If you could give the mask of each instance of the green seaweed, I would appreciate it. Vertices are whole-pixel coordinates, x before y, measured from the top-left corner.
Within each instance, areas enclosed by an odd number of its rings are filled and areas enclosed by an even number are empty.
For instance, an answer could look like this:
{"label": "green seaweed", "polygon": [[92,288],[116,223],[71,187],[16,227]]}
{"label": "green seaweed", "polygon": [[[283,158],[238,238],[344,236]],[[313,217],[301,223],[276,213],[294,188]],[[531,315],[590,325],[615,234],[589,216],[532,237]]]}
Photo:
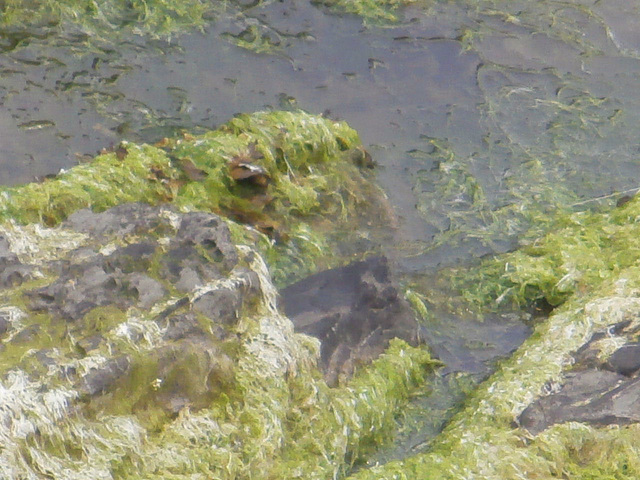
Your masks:
{"label": "green seaweed", "polygon": [[640,231],[635,220],[640,214],[640,202],[635,198],[622,206],[606,212],[583,211],[574,213],[558,214],[551,223],[551,233],[534,240],[528,240],[519,250],[482,262],[478,267],[470,269],[452,269],[448,274],[459,287],[468,301],[478,306],[492,307],[509,306],[529,306],[543,299],[552,306],[558,306],[574,295],[586,295],[598,289],[601,284],[614,278],[624,269],[635,264],[640,256]]}
{"label": "green seaweed", "polygon": [[441,434],[435,439],[427,452],[360,472],[349,478],[354,480],[427,478],[442,479],[467,478],[490,479],[519,478],[630,478],[638,474],[637,452],[640,447],[637,425],[601,427],[572,422],[553,426],[535,436],[515,426],[517,417],[535,399],[543,394],[546,385],[561,381],[564,370],[571,364],[572,353],[596,332],[622,321],[636,321],[635,316],[640,303],[637,294],[640,283],[640,273],[636,265],[620,271],[586,295],[574,295],[545,320],[538,324],[534,333],[508,360],[503,361],[495,374],[470,395],[461,411],[456,414]]}
{"label": "green seaweed", "polygon": [[417,2],[417,0],[312,0],[313,4],[325,6],[336,12],[347,13],[360,16],[368,21],[379,22],[394,22],[398,20],[397,11],[400,7],[408,5]]}
{"label": "green seaweed", "polygon": [[[365,222],[368,215],[385,214],[384,195],[351,160],[351,153],[361,145],[357,133],[344,122],[338,122],[299,112],[261,112],[251,115],[240,115],[218,129],[197,137],[188,135],[182,139],[167,140],[159,146],[122,143],[125,155],[114,152],[99,155],[93,162],[77,166],[43,182],[0,189],[0,219],[26,223],[39,222],[48,226],[56,225],[76,210],[89,207],[98,212],[125,202],[171,203],[179,209],[213,211],[233,220],[253,226],[272,239],[259,242],[271,264],[278,283],[284,283],[322,266],[333,266],[339,260],[323,252],[328,240],[353,230],[347,221]],[[235,160],[264,169],[269,184],[263,186],[234,180],[229,171]]]}
{"label": "green seaweed", "polygon": [[16,30],[31,27],[58,27],[62,29],[71,25],[77,25],[87,36],[114,37],[123,31],[154,36],[166,36],[178,34],[187,29],[202,27],[205,21],[205,16],[213,10],[213,6],[200,0],[179,1],[175,0],[136,0],[129,2],[118,0],[111,0],[98,2],[86,0],[41,1],[37,2],[26,0],[13,0],[0,4],[0,27]]}

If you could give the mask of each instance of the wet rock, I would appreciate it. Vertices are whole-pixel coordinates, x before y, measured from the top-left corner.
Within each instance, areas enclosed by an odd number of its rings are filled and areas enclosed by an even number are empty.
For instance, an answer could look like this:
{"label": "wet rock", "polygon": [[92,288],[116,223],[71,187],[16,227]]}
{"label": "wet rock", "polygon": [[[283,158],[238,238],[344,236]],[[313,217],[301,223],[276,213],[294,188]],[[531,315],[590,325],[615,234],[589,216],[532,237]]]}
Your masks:
{"label": "wet rock", "polygon": [[408,304],[399,294],[392,282],[386,257],[373,257],[366,260],[313,275],[282,290],[281,295],[283,308],[287,316],[293,321],[296,331],[316,337],[321,341],[321,363],[327,382],[335,386],[341,376],[349,377],[358,365],[368,363],[383,352],[392,338],[398,337],[413,345],[421,343],[419,327]]}
{"label": "wet rock", "polygon": [[549,394],[540,398],[526,408],[520,416],[519,423],[534,435],[554,424],[572,421],[584,422],[596,425],[623,425],[640,421],[640,378],[636,375],[640,368],[640,342],[630,342],[623,345],[603,360],[602,347],[613,341],[623,341],[636,335],[638,327],[627,321],[613,326],[604,331],[596,332],[574,355],[575,364],[572,371],[566,374],[563,382]]}
{"label": "wet rock", "polygon": [[531,334],[531,327],[526,324],[522,315],[508,315],[486,314],[481,321],[460,317],[450,314],[438,314],[438,318],[422,329],[423,336],[433,355],[444,363],[438,374],[445,375],[457,372],[469,373],[481,379],[493,370],[496,359],[507,356],[520,346],[525,339]]}

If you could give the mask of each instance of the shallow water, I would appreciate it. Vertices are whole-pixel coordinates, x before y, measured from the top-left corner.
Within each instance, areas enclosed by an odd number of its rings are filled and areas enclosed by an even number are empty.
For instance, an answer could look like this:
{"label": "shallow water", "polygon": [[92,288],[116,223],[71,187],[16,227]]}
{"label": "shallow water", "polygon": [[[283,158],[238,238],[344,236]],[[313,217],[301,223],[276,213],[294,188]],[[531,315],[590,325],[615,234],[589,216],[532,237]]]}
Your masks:
{"label": "shallow water", "polygon": [[[402,220],[389,252],[403,270],[418,272],[513,248],[528,225],[527,212],[570,204],[636,187],[639,144],[634,133],[639,117],[637,82],[640,67],[633,19],[637,9],[620,1],[617,8],[597,2],[556,3],[552,2],[482,2],[472,9],[460,2],[408,8],[398,24],[372,27],[356,17],[334,15],[301,1],[284,1],[221,14],[202,33],[194,32],[159,40],[133,35],[97,45],[67,32],[29,37],[0,55],[3,82],[0,86],[0,184],[22,183],[68,167],[123,139],[153,142],[184,129],[212,128],[237,113],[269,108],[300,108],[346,120],[358,131],[380,165],[379,178]],[[247,27],[256,24],[281,46],[275,55],[256,54],[229,43]]]}
{"label": "shallow water", "polygon": [[[640,5],[624,0],[537,1],[420,2],[402,12],[400,23],[380,26],[352,16],[335,15],[301,0],[287,0],[228,10],[201,31],[156,40],[137,34],[94,43],[76,32],[30,31],[17,42],[5,42],[0,57],[0,184],[21,183],[68,168],[123,139],[154,142],[168,135],[220,125],[236,113],[267,109],[299,108],[345,120],[358,131],[380,167],[377,174],[400,218],[399,228],[384,249],[396,262],[400,274],[432,272],[443,266],[463,264],[481,256],[513,249],[541,219],[557,210],[595,208],[611,204],[640,185],[640,142],[636,131],[640,120]],[[257,54],[234,45],[232,37],[255,25],[281,47],[273,54]],[[495,351],[482,362],[505,353],[524,337],[526,330],[516,324],[513,335],[497,341]],[[456,338],[456,332],[448,332],[438,342]]]}

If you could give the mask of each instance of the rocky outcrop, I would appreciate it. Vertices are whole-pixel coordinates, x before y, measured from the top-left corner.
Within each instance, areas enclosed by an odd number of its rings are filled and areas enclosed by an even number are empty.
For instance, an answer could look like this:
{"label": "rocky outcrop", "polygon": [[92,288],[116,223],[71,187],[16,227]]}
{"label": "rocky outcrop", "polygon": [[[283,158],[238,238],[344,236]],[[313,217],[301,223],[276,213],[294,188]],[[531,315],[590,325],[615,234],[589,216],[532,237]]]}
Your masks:
{"label": "rocky outcrop", "polygon": [[[415,387],[424,383],[435,364],[426,352],[388,334],[396,328],[385,319],[385,342],[357,360],[366,363],[345,385],[329,388],[318,368],[321,348],[319,339],[294,331],[292,321],[281,313],[272,273],[282,282],[338,260],[323,250],[338,227],[353,230],[356,205],[384,206],[379,190],[362,175],[353,157],[354,148],[364,157],[356,133],[345,124],[297,112],[271,112],[240,116],[201,137],[167,140],[155,146],[127,144],[41,183],[0,189],[0,472],[0,478],[64,479],[211,478],[332,478],[343,474],[359,459],[389,437],[397,413]],[[395,312],[397,293],[384,282],[370,284],[360,293],[361,317],[376,310]],[[378,293],[389,305],[377,304]]]}
{"label": "rocky outcrop", "polygon": [[[351,286],[352,292],[316,291],[326,305],[326,294],[359,306],[354,318],[363,322],[371,312],[374,323],[360,323],[356,343],[344,343],[341,351],[355,350],[350,362],[371,363],[344,389],[331,389],[317,376],[318,340],[294,332],[292,322],[278,311],[278,295],[258,250],[233,241],[227,220],[207,212],[180,212],[175,207],[128,203],[98,213],[87,209],[77,211],[55,229],[11,224],[0,227],[2,258],[6,265],[29,272],[0,288],[4,304],[0,310],[0,396],[3,400],[0,418],[0,478],[138,478],[142,475],[161,476],[177,471],[188,475],[203,472],[216,479],[261,473],[271,478],[311,478],[340,470],[357,445],[369,445],[392,427],[392,417],[416,383],[423,380],[433,364],[426,352],[391,337],[416,327],[408,310],[389,283],[386,265],[378,259],[348,267],[343,272],[359,272],[359,279]],[[380,328],[384,342],[365,340],[376,336]],[[308,456],[319,447],[326,451],[320,456]],[[313,294],[300,294],[313,305]]]}

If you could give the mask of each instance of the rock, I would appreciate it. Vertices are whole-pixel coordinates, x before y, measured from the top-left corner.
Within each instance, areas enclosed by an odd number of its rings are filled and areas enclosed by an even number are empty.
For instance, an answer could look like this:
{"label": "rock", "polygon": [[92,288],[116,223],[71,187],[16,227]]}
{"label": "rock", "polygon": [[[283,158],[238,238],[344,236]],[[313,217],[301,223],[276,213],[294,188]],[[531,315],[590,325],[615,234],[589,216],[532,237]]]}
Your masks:
{"label": "rock", "polygon": [[17,255],[11,251],[9,242],[5,237],[0,235],[0,288],[9,288],[18,286],[28,279],[32,278],[32,272],[34,268],[30,266],[22,264],[19,260]]}
{"label": "rock", "polygon": [[606,360],[602,360],[601,348],[612,340],[620,341],[626,338],[633,338],[638,328],[627,321],[611,327],[605,331],[595,332],[591,337],[574,355],[575,364],[572,371],[566,374],[563,383],[548,395],[540,398],[527,407],[520,416],[519,423],[531,433],[536,434],[554,424],[572,421],[584,422],[596,425],[623,425],[640,421],[640,377],[633,376],[640,368],[640,342],[630,342],[615,350]]}
{"label": "rock", "polygon": [[368,363],[384,351],[392,338],[400,338],[415,346],[421,342],[419,326],[408,303],[401,297],[392,282],[386,257],[371,257],[364,261],[353,263],[344,267],[328,270],[311,276],[281,290],[282,305],[287,316],[293,321],[295,330],[318,338],[321,343],[321,364],[327,383],[335,386],[341,377],[349,377],[359,365]]}
{"label": "rock", "polygon": [[606,366],[611,370],[626,376],[630,376],[640,369],[640,343],[636,342],[632,342],[623,346],[614,352],[609,358]]}
{"label": "rock", "polygon": [[72,213],[62,225],[65,228],[87,234],[98,240],[104,240],[108,238],[121,238],[141,232],[153,231],[158,235],[172,228],[169,220],[160,216],[158,208],[142,203],[126,203],[97,214],[89,209],[83,209]]}
{"label": "rock", "polygon": [[543,397],[526,408],[520,416],[520,425],[526,428],[531,434],[537,434],[551,425],[570,421],[585,422],[601,426],[616,424],[621,425],[640,421],[640,379],[635,379],[631,381],[626,377],[617,373],[590,369],[582,372],[574,372],[567,374],[566,379],[559,392]]}

